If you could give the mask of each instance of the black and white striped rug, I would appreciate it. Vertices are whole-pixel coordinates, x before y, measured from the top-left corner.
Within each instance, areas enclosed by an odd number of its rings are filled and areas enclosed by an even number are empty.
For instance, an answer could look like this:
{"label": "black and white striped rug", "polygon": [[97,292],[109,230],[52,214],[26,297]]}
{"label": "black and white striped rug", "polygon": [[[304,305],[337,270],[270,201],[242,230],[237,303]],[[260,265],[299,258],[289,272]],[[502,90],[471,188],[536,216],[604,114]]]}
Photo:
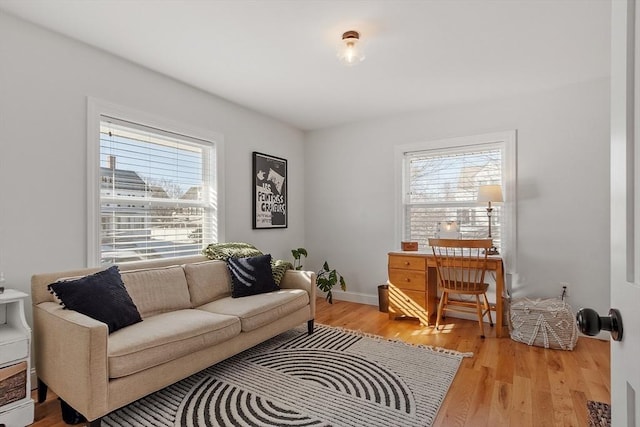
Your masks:
{"label": "black and white striped rug", "polygon": [[164,426],[194,427],[285,426],[343,426],[347,427],[431,426],[463,358],[470,355],[442,349],[411,345],[336,328],[318,326],[313,334],[308,337],[305,326],[289,331],[110,414],[103,419],[102,425],[110,427],[137,426],[153,427]]}

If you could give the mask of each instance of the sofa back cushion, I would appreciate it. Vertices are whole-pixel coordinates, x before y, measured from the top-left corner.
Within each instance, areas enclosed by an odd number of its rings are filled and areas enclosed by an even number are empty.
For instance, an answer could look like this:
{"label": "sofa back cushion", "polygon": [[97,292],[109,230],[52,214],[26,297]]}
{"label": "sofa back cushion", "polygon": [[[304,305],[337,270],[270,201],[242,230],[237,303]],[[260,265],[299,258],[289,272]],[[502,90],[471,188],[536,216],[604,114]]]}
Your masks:
{"label": "sofa back cushion", "polygon": [[191,308],[190,296],[184,271],[181,266],[170,266],[170,267],[125,271],[121,272],[122,279],[128,292],[143,318],[170,311]]}
{"label": "sofa back cushion", "polygon": [[231,295],[231,280],[225,261],[207,261],[203,262],[183,265],[191,298],[192,307],[197,307],[223,297]]}

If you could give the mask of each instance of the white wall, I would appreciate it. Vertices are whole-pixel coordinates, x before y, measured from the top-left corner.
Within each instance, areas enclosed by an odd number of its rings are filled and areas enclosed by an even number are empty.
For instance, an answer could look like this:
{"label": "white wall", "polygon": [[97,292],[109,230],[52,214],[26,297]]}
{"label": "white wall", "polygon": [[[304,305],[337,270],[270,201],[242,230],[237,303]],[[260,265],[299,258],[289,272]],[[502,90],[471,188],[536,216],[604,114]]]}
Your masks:
{"label": "white wall", "polygon": [[[279,258],[291,259],[290,248],[304,245],[303,212],[303,133],[294,128],[131,63],[42,29],[0,12],[0,271],[4,271],[8,286],[28,292],[30,276],[38,272],[57,271],[85,266],[86,260],[86,125],[86,98],[90,96],[199,128],[209,129],[224,134],[226,179],[226,240],[250,242]],[[251,230],[251,151],[259,151],[288,159],[289,185],[289,229]]]}
{"label": "white wall", "polygon": [[377,304],[377,286],[387,280],[387,252],[400,249],[394,233],[394,145],[517,129],[517,262],[519,282],[514,285],[514,295],[543,297],[560,295],[560,281],[571,283],[570,303],[576,308],[588,306],[605,313],[609,305],[609,80],[604,79],[515,98],[383,118],[308,133],[306,137],[305,222],[307,248],[310,254],[307,264],[317,270],[324,259],[346,277],[348,294],[337,292],[335,297]]}

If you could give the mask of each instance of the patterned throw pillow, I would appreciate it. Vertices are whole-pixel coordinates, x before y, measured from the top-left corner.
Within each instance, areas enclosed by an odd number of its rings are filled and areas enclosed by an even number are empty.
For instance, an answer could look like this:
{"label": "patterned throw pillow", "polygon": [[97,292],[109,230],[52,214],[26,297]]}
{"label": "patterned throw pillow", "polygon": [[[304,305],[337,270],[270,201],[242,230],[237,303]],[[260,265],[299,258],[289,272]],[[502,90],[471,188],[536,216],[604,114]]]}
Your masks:
{"label": "patterned throw pillow", "polygon": [[287,270],[293,269],[293,265],[290,262],[282,260],[273,260],[272,258],[271,265],[273,274],[273,278],[276,284],[279,286]]}
{"label": "patterned throw pillow", "polygon": [[73,280],[59,281],[48,286],[49,291],[57,297],[65,308],[76,311],[107,324],[110,333],[138,322],[142,321],[140,314],[127,291],[122,280],[117,266],[113,266],[105,270]]}
{"label": "patterned throw pillow", "polygon": [[208,245],[203,251],[204,255],[213,260],[221,260],[226,261],[230,258],[242,258],[263,255],[263,253],[251,244],[239,242],[230,242],[226,243],[213,243]]}
{"label": "patterned throw pillow", "polygon": [[240,258],[228,258],[227,264],[232,280],[232,298],[237,298],[242,297],[275,291],[279,289],[278,285],[274,282],[271,267],[271,254],[252,257]]}

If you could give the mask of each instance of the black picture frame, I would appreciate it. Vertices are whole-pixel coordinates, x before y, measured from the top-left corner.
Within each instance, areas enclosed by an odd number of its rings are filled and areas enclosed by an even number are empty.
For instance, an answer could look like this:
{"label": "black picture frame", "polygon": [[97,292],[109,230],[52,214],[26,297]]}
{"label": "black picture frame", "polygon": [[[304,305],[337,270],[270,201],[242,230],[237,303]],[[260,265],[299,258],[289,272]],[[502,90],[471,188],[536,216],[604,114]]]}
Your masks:
{"label": "black picture frame", "polygon": [[252,172],[253,194],[253,229],[263,229],[284,228],[288,228],[288,219],[287,188],[288,184],[287,171],[287,160],[285,159],[257,152],[253,152]]}

